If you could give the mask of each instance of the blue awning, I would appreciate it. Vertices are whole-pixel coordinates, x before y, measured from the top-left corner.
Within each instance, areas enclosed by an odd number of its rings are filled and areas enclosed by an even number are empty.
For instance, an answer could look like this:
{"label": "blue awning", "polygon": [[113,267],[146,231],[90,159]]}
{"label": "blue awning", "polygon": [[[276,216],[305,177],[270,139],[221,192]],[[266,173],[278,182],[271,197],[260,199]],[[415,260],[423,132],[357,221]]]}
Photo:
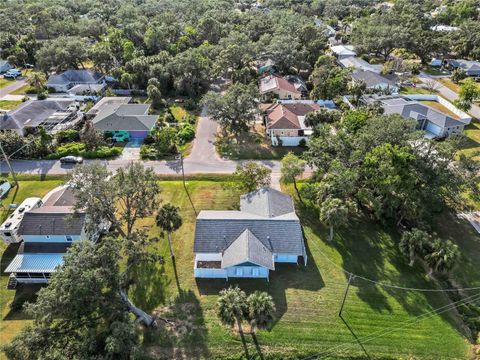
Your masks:
{"label": "blue awning", "polygon": [[7,273],[26,273],[30,272],[34,273],[49,273],[54,272],[57,267],[63,264],[63,256],[66,254],[58,253],[39,253],[26,253],[22,254],[18,254],[7,267],[5,271]]}

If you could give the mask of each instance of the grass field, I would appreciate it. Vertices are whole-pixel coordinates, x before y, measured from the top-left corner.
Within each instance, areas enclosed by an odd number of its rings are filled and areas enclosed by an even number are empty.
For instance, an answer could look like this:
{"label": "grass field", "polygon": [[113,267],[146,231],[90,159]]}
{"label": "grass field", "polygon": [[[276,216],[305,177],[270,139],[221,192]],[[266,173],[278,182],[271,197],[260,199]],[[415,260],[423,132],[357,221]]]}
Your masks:
{"label": "grass field", "polygon": [[266,134],[263,125],[257,124],[251,130],[239,136],[230,136],[227,138],[218,135],[216,145],[217,151],[220,155],[231,159],[246,160],[280,160],[289,152],[293,152],[298,155],[304,151],[304,148],[298,147],[290,147],[272,146],[271,140]]}
{"label": "grass field", "polygon": [[466,141],[462,148],[461,153],[468,155],[475,155],[473,159],[480,160],[480,122],[477,120],[472,120],[471,124],[470,124],[465,127],[464,133],[466,137]]}
{"label": "grass field", "polygon": [[[446,87],[453,91],[457,93],[460,91],[460,86],[463,82],[465,80],[460,81],[460,83],[459,84],[455,84],[450,78],[446,77],[444,78],[442,78],[436,79],[440,82]],[[480,83],[477,83],[477,87],[480,88]]]}
{"label": "grass field", "polygon": [[23,95],[30,91],[34,89],[34,88],[27,84],[11,92],[10,93],[10,94],[19,95]]}
{"label": "grass field", "polygon": [[11,84],[15,81],[14,80],[6,79],[3,78],[3,75],[0,79],[0,88],[2,88]]}
{"label": "grass field", "polygon": [[0,109],[5,110],[10,110],[14,109],[22,103],[22,101],[6,100],[0,100]]}
{"label": "grass field", "polygon": [[459,116],[450,110],[438,101],[431,101],[423,100],[419,102],[438,110],[451,117],[455,119],[459,119]]}
{"label": "grass field", "polygon": [[[354,219],[347,228],[338,230],[333,244],[326,242],[327,229],[319,224],[317,214],[312,210],[299,208],[299,215],[303,222],[308,256],[308,266],[278,266],[268,282],[260,280],[245,280],[237,283],[248,292],[257,289],[268,291],[274,298],[277,308],[276,319],[270,330],[260,332],[258,337],[264,353],[272,357],[297,359],[322,352],[321,359],[345,357],[359,359],[365,356],[352,334],[337,315],[347,282],[346,275],[340,270],[340,266],[358,274],[405,286],[430,288],[434,286],[424,275],[424,270],[419,267],[410,268],[397,249],[398,237],[393,229],[375,224],[365,219]],[[232,331],[220,325],[214,312],[218,291],[229,284],[222,280],[196,282],[193,276],[193,240],[195,213],[180,181],[161,181],[162,200],[171,202],[181,207],[184,224],[173,236],[175,255],[175,267],[169,256],[166,240],[155,226],[153,218],[143,219],[137,226],[145,229],[151,237],[160,237],[160,241],[151,244],[151,250],[165,256],[165,264],[146,264],[136,269],[137,280],[130,290],[131,299],[146,310],[177,318],[177,332],[161,329],[145,331],[143,338],[144,349],[151,358],[208,358],[239,359],[243,351],[239,337]],[[420,321],[417,317],[433,309],[447,304],[445,296],[384,288],[356,279],[352,283],[345,306],[344,317],[347,323],[361,340],[371,359],[464,359],[468,357],[469,347],[453,314],[449,313],[427,317]],[[480,285],[477,262],[480,249],[479,239],[465,222],[454,221],[448,216],[441,225],[448,230],[447,236],[458,242],[464,251],[463,268],[456,271],[461,283],[472,281]],[[205,209],[238,209],[238,191],[223,182],[191,180],[187,184],[196,212]],[[2,275],[0,286],[2,321],[0,330],[7,341],[28,322],[21,313],[11,313],[8,306],[13,300],[14,292],[4,290],[6,277]],[[24,197],[43,194],[60,183],[61,179],[46,181],[22,181],[14,202],[19,203]],[[253,343],[249,341],[250,353],[255,354]],[[392,331],[382,336],[375,336],[386,330]],[[6,266],[6,259],[2,258],[2,267]]]}

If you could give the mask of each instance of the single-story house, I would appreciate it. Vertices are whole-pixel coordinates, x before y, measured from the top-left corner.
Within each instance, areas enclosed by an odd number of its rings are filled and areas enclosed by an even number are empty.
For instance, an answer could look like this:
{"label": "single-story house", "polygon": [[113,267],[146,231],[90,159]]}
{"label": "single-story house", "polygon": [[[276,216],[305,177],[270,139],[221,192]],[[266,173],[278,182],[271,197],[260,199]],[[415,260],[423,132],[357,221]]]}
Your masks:
{"label": "single-story house", "polygon": [[60,74],[52,75],[48,78],[47,87],[53,89],[57,92],[66,92],[72,88],[77,85],[88,85],[103,84],[102,90],[105,85],[105,77],[103,74],[89,70],[68,70]]}
{"label": "single-story house", "polygon": [[74,241],[85,240],[96,241],[102,232],[108,229],[107,224],[98,224],[98,230],[92,234],[87,233],[86,228],[87,217],[85,213],[74,211],[75,197],[71,188],[67,184],[56,188],[49,192],[41,201],[41,206],[33,206],[29,209],[25,209],[15,235],[20,239],[21,243],[18,253],[6,268],[4,273],[10,273],[9,287],[15,287],[17,283],[47,283],[51,273],[55,272],[57,267],[63,264],[63,258],[68,248]]}
{"label": "single-story house", "polygon": [[324,27],[325,29],[325,34],[328,38],[335,37],[336,33],[336,31],[334,28],[329,25],[325,23],[320,19],[316,18],[315,20],[314,18],[314,24],[318,27]]}
{"label": "single-story house", "polygon": [[476,77],[480,77],[480,62],[476,61],[467,60],[459,59],[446,59],[445,62],[446,67],[453,70],[459,68],[463,69],[467,75],[467,76]]}
{"label": "single-story house", "polygon": [[[426,132],[426,138],[441,138],[453,134],[461,133],[466,125],[471,122],[471,117],[467,114],[456,108],[446,100],[441,97],[434,95],[406,95],[404,96],[384,96],[367,98],[367,102],[375,102],[380,104],[384,110],[384,115],[394,114],[398,114],[405,118],[410,118],[418,121],[417,128]],[[429,105],[429,101],[435,101],[445,108],[444,112]]]}
{"label": "single-story house", "polygon": [[314,132],[311,128],[305,125],[305,120],[306,114],[320,109],[322,107],[313,101],[306,102],[300,101],[294,101],[290,103],[276,103],[263,109],[263,119],[265,126],[267,135],[271,138],[272,145],[277,146],[298,146],[302,140],[307,141],[309,137]]}
{"label": "single-story house", "polygon": [[113,96],[115,97],[104,97],[94,104],[86,114],[86,117],[92,119],[106,107],[116,104],[120,105],[123,104],[129,104],[133,98],[129,97]]}
{"label": "single-story house", "polygon": [[37,128],[42,125],[48,132],[53,132],[56,127],[64,125],[76,119],[78,110],[75,100],[68,98],[51,98],[43,100],[29,100],[21,104],[16,108],[0,116],[0,130],[7,130],[14,131],[21,135],[25,135],[28,128]]}
{"label": "single-story house", "polygon": [[275,98],[282,99],[301,99],[302,95],[301,91],[297,90],[295,84],[289,81],[285,78],[279,75],[274,74],[268,75],[261,77],[259,83],[259,88],[261,96],[263,101],[268,101]]}
{"label": "single-story house", "polygon": [[92,120],[95,129],[105,132],[124,131],[128,132],[131,138],[143,140],[150,132],[155,127],[158,117],[157,115],[149,115],[148,113],[150,105],[146,104],[127,104],[120,102],[115,103],[109,103],[103,106],[102,108]]}
{"label": "single-story house", "polygon": [[350,56],[352,57],[348,57],[340,59],[338,61],[341,66],[347,68],[353,68],[354,70],[371,71],[380,74],[382,69],[382,65],[378,64],[370,64],[366,61],[361,58],[354,56]]}
{"label": "single-story house", "polygon": [[279,191],[266,187],[241,196],[240,201],[240,211],[231,210],[225,211],[202,210],[197,217],[195,229],[194,248],[195,261],[194,266],[194,277],[199,278],[262,278],[268,280],[270,271],[274,271],[277,263],[289,263],[298,264],[301,260],[306,266],[307,258],[301,226],[291,197]]}
{"label": "single-story house", "polygon": [[354,56],[358,55],[357,54],[354,49],[354,45],[334,45],[336,46],[331,46],[330,49],[334,55],[335,56],[340,60],[346,58]]}
{"label": "single-story house", "polygon": [[400,90],[395,81],[389,79],[375,72],[368,70],[357,70],[352,73],[352,78],[354,82],[358,82],[363,81],[366,83],[366,89],[384,92],[391,94],[395,94]]}
{"label": "single-story house", "polygon": [[6,60],[0,60],[0,74],[2,74],[8,71],[9,70],[15,68]]}

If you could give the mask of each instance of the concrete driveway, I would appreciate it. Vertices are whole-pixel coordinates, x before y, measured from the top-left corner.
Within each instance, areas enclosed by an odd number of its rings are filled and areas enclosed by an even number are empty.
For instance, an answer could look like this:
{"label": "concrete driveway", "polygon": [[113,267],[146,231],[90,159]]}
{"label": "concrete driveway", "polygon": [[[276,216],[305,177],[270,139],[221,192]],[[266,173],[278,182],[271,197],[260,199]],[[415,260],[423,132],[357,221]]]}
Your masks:
{"label": "concrete driveway", "polygon": [[142,144],[142,141],[138,139],[133,139],[126,144],[123,150],[121,155],[119,156],[118,160],[125,161],[129,161],[140,160],[140,148]]}

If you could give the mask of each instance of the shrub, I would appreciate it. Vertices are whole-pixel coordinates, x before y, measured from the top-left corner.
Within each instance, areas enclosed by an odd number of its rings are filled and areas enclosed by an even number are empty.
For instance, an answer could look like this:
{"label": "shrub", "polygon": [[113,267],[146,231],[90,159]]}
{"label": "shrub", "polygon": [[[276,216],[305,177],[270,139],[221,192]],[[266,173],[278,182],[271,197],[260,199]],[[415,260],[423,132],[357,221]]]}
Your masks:
{"label": "shrub", "polygon": [[114,157],[120,155],[123,149],[119,147],[113,147],[101,146],[95,149],[90,151],[86,151],[84,143],[73,142],[71,143],[63,144],[57,148],[56,152],[51,154],[46,157],[48,159],[58,159],[65,156],[72,155],[77,156],[81,156],[88,159],[103,158],[107,158]]}
{"label": "shrub", "polygon": [[184,122],[194,125],[196,122],[196,116],[194,115],[188,114],[183,118]]}
{"label": "shrub", "polygon": [[80,136],[78,131],[74,129],[68,129],[58,132],[56,135],[56,139],[58,143],[77,142],[80,138]]}
{"label": "shrub", "polygon": [[299,146],[302,147],[306,147],[307,143],[305,139],[302,138],[299,142]]}
{"label": "shrub", "polygon": [[196,102],[192,99],[187,99],[184,103],[184,107],[186,110],[191,111],[195,110],[197,107],[197,106]]}
{"label": "shrub", "polygon": [[192,140],[195,136],[195,131],[194,127],[190,124],[188,123],[186,123],[182,125],[177,135],[179,140],[182,142],[186,142]]}
{"label": "shrub", "polygon": [[48,94],[48,92],[43,91],[39,93],[38,92],[37,99],[39,100],[43,100],[47,98]]}
{"label": "shrub", "polygon": [[143,144],[148,145],[154,144],[155,143],[155,139],[149,134],[150,135],[146,135],[148,136],[144,138],[146,139],[144,139]]}
{"label": "shrub", "polygon": [[163,118],[163,120],[165,123],[169,123],[176,122],[176,120],[172,113],[171,113],[169,109],[165,114]]}

